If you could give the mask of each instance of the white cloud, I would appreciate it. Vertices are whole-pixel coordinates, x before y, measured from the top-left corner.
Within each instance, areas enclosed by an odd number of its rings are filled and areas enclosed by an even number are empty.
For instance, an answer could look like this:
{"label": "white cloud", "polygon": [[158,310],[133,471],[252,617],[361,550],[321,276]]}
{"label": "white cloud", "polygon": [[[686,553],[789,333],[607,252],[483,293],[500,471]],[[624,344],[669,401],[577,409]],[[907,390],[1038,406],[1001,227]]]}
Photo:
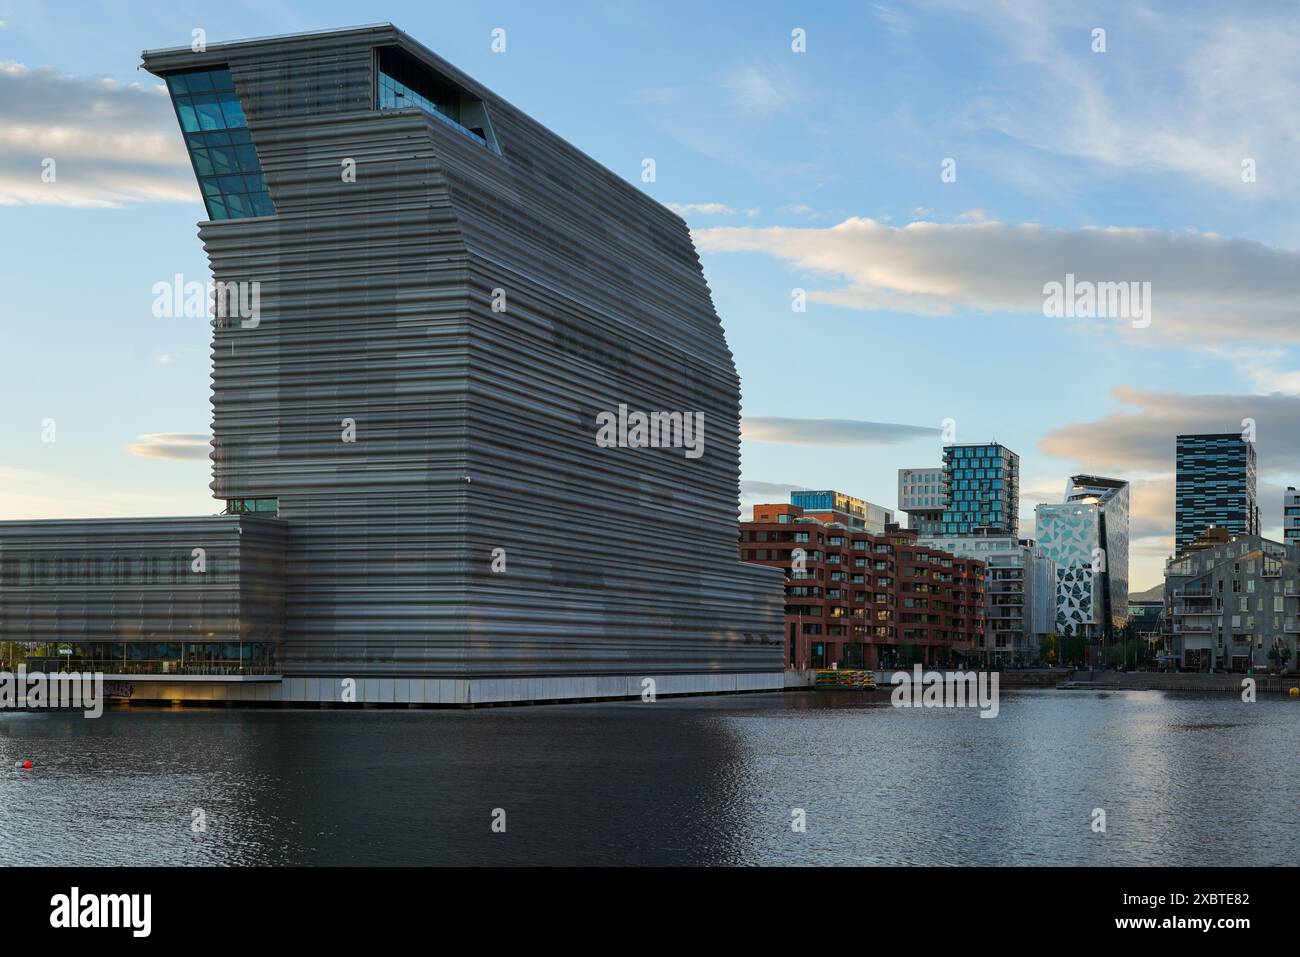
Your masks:
{"label": "white cloud", "polygon": [[[840,286],[809,292],[812,300],[867,311],[894,310],[930,315],[953,315],[965,310],[1035,313],[1039,321],[1070,322],[1043,318],[1044,284],[1064,281],[1066,273],[1095,282],[1151,282],[1152,326],[1139,332],[1164,345],[1169,338],[1199,345],[1218,340],[1300,342],[1300,252],[1207,233],[1176,233],[1147,229],[1111,227],[1068,230],[1030,224],[917,222],[894,228],[868,218],[851,218],[831,227],[715,227],[693,231],[698,248],[711,252],[757,252],[781,259],[806,272],[843,281]],[[1116,324],[1128,328],[1130,320],[1117,318]]]}
{"label": "white cloud", "polygon": [[754,504],[768,504],[780,502],[788,502],[790,491],[805,490],[808,486],[753,480],[741,480],[740,485],[741,520],[751,520]]}
{"label": "white cloud", "polygon": [[872,4],[872,16],[883,24],[892,33],[897,36],[904,36],[910,33],[911,26],[910,22],[903,14],[896,10],[880,4]]}
{"label": "white cloud", "polygon": [[1216,358],[1229,361],[1236,373],[1250,382],[1255,393],[1265,395],[1276,393],[1300,395],[1300,372],[1293,367],[1296,360],[1286,349],[1277,347],[1239,346],[1227,344],[1208,345],[1202,351]]}
{"label": "white cloud", "polygon": [[1097,421],[1069,423],[1046,434],[1040,442],[1042,451],[1078,462],[1087,470],[1105,474],[1140,471],[1159,475],[1173,472],[1176,435],[1198,433],[1241,433],[1244,419],[1255,420],[1259,473],[1300,474],[1300,396],[1280,395],[1218,395],[1153,392],[1124,386],[1113,389],[1111,395],[1126,408],[1112,412]]}
{"label": "white cloud", "polygon": [[[132,202],[199,202],[199,195],[169,99],[152,88],[68,76],[49,68],[30,69],[19,63],[0,62],[0,205],[39,205],[113,207]],[[53,159],[53,181],[42,175]]]}
{"label": "white cloud", "polygon": [[770,501],[773,496],[784,498],[788,496],[791,491],[806,490],[806,486],[794,484],[778,483],[755,480],[742,480],[739,485],[742,498],[761,498],[765,501]]}
{"label": "white cloud", "polygon": [[116,489],[94,476],[86,478],[0,466],[0,520],[25,520],[59,518],[80,518],[212,514],[217,507],[202,480],[182,485],[187,491],[178,492],[166,487],[142,489],[139,485]]}
{"label": "white cloud", "polygon": [[928,427],[845,419],[744,416],[741,423],[741,434],[744,441],[837,447],[892,444],[940,434],[941,429]]}
{"label": "white cloud", "polygon": [[733,208],[721,203],[678,203],[670,202],[665,204],[669,209],[681,216],[685,217],[691,215],[733,215],[738,211]]}
{"label": "white cloud", "polygon": [[[999,92],[970,101],[964,114],[973,124],[997,130],[1042,152],[1079,158],[1116,168],[1179,172],[1252,195],[1289,190],[1291,161],[1300,149],[1300,20],[1254,7],[1187,17],[1180,11],[1161,12],[1144,6],[1103,17],[1075,5],[1021,0],[931,0],[929,6],[965,12],[986,29],[978,41],[998,50],[1001,73],[988,79]],[[1241,161],[1249,157],[1259,161],[1259,182],[1247,185],[1241,181]],[[1107,28],[1107,52],[1093,53],[1090,31],[1099,25]],[[1028,71],[1034,82],[1015,82]]]}
{"label": "white cloud", "polygon": [[140,435],[141,443],[128,446],[129,453],[139,457],[175,460],[205,460],[209,458],[211,450],[211,441],[210,436],[179,433],[158,433]]}
{"label": "white cloud", "polygon": [[750,64],[734,70],[724,78],[723,85],[727,91],[732,105],[748,112],[776,112],[782,110],[794,101],[794,95],[789,83],[774,77]]}

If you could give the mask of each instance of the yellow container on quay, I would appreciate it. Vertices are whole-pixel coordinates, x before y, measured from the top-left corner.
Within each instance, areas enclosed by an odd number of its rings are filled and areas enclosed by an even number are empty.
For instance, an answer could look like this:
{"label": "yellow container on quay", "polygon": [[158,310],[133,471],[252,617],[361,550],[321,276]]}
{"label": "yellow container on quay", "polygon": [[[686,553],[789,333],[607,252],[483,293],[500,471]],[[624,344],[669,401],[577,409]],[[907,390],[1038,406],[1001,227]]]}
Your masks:
{"label": "yellow container on quay", "polygon": [[815,688],[822,688],[852,690],[873,690],[876,686],[873,671],[848,669],[818,669],[815,675]]}

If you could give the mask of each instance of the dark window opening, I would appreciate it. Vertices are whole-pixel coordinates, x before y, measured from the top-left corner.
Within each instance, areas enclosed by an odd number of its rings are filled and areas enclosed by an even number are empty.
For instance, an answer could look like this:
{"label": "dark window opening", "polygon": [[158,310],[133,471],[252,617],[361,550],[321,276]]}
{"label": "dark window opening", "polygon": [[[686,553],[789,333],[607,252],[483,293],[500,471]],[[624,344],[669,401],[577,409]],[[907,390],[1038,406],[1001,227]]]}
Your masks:
{"label": "dark window opening", "polygon": [[396,47],[385,47],[377,49],[378,84],[378,108],[382,110],[417,107],[494,152],[499,152],[485,106],[478,98],[467,93],[410,55]]}
{"label": "dark window opening", "polygon": [[226,514],[268,514],[273,515],[278,514],[278,498],[246,498],[227,500]]}

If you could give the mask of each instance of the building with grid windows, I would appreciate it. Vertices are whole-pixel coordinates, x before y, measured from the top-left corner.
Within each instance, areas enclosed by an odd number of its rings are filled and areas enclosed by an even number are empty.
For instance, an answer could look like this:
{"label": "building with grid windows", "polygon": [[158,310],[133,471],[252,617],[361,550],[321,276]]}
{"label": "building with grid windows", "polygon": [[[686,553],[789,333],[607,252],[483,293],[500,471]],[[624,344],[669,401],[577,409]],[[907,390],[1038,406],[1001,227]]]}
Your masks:
{"label": "building with grid windows", "polygon": [[1300,491],[1293,487],[1288,487],[1283,496],[1283,530],[1284,542],[1289,545],[1300,545]]}
{"label": "building with grid windows", "polygon": [[930,468],[898,469],[897,509],[907,515],[908,528],[922,534],[934,534],[942,531],[943,512],[947,504],[943,469],[937,466]]}
{"label": "building with grid windows", "polygon": [[791,668],[891,668],[917,663],[956,666],[975,663],[984,639],[984,564],[919,543],[915,533],[892,524],[880,534],[815,517],[793,504],[754,505],[754,519],[741,525],[740,556],[745,561],[781,569],[786,577],[785,621],[787,666]]}
{"label": "building with grid windows", "polygon": [[1190,545],[1209,527],[1216,526],[1232,532],[1258,536],[1260,532],[1260,518],[1256,495],[1256,451],[1253,442],[1247,441],[1240,432],[1221,434],[1189,434],[1176,436],[1176,508],[1175,551],[1180,552]]}
{"label": "building with grid windows", "polygon": [[944,448],[943,465],[945,502],[941,519],[942,527],[937,533],[945,536],[966,535],[1006,536],[1016,538],[1019,527],[1019,456],[997,442],[973,445],[951,445]]}

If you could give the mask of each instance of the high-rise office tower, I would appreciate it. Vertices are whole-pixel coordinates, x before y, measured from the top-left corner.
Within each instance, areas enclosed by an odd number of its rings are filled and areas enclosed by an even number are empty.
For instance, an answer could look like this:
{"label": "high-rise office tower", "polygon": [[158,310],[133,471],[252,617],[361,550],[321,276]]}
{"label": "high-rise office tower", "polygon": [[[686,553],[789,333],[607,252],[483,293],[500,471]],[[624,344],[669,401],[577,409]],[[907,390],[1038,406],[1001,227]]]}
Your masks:
{"label": "high-rise office tower", "polygon": [[1123,480],[1078,474],[1070,479],[1061,504],[1040,504],[1036,510],[1036,538],[1041,548],[1056,564],[1056,626],[1058,633],[1109,638],[1126,623],[1128,615],[1129,484]]}
{"label": "high-rise office tower", "polygon": [[998,443],[945,446],[943,460],[943,492],[945,500],[942,516],[942,528],[933,534],[940,536],[966,535],[1007,536],[1014,538],[1018,536],[1019,482],[1019,456]]}
{"label": "high-rise office tower", "polygon": [[1219,526],[1229,531],[1254,535],[1260,533],[1260,521],[1256,495],[1256,454],[1254,443],[1246,440],[1242,433],[1178,435],[1176,442],[1176,515],[1175,550],[1180,553],[1210,526]]}

